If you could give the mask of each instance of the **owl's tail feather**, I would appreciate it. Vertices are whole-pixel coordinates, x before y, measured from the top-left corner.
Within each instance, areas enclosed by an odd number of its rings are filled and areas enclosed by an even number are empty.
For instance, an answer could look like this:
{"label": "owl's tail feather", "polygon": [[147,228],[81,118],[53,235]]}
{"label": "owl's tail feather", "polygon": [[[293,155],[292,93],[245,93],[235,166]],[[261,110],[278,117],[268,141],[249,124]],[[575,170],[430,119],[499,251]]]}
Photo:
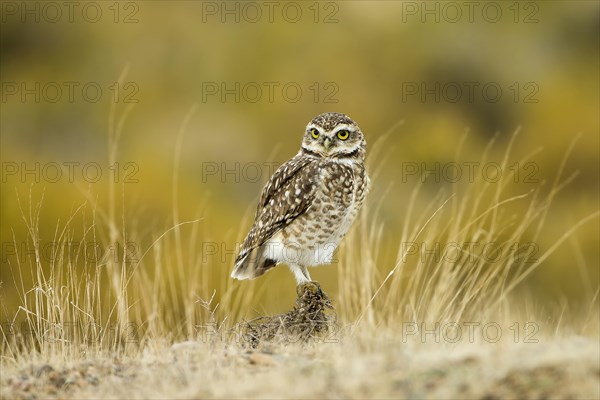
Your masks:
{"label": "owl's tail feather", "polygon": [[231,277],[239,280],[254,279],[264,274],[276,265],[276,261],[265,257],[262,246],[258,246],[243,256],[237,258]]}

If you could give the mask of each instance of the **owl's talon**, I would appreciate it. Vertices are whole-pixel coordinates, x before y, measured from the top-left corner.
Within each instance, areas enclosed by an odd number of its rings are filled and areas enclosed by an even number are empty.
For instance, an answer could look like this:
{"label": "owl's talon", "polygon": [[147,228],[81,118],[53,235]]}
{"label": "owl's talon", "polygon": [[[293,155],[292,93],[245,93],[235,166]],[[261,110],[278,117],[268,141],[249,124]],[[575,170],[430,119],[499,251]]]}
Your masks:
{"label": "owl's talon", "polygon": [[297,286],[297,293],[300,298],[306,291],[310,291],[313,294],[317,294],[320,289],[320,287],[318,283],[313,281],[307,281],[309,282],[302,283]]}
{"label": "owl's talon", "polygon": [[323,299],[327,299],[328,297],[326,293],[322,289],[319,283],[315,281],[310,281],[308,282],[302,283],[297,286],[297,293],[298,297],[302,297],[306,291],[309,291],[311,295],[316,296]]}

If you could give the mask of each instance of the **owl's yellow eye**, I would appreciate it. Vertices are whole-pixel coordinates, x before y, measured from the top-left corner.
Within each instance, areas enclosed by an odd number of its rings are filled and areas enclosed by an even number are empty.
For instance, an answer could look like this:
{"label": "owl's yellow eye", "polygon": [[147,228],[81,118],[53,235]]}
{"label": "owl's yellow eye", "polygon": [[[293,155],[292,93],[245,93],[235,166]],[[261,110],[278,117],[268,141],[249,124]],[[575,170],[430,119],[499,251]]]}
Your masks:
{"label": "owl's yellow eye", "polygon": [[347,140],[349,136],[349,131],[345,130],[341,130],[337,132],[337,137],[341,140]]}
{"label": "owl's yellow eye", "polygon": [[319,137],[319,132],[316,128],[312,128],[310,131],[313,138],[316,139]]}

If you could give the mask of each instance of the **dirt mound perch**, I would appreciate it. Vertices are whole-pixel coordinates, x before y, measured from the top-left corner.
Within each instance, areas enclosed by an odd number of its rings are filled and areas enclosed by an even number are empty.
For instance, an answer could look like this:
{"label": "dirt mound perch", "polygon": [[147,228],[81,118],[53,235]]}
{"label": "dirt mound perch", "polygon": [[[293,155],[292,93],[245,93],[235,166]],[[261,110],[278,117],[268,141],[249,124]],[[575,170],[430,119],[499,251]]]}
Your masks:
{"label": "dirt mound perch", "polygon": [[250,347],[255,348],[262,342],[293,343],[301,343],[324,339],[336,331],[337,324],[335,311],[328,297],[322,290],[318,282],[313,281],[297,286],[298,297],[292,310],[286,313],[273,316],[263,316],[241,325],[244,340]]}

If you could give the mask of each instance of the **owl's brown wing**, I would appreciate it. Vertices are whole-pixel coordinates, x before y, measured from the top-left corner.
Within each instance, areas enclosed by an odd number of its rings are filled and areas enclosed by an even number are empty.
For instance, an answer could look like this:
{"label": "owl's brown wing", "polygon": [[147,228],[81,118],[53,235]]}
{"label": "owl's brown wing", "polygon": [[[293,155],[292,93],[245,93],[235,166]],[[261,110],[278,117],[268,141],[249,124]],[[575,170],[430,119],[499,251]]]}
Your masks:
{"label": "owl's brown wing", "polygon": [[247,257],[251,252],[262,245],[278,231],[289,224],[299,216],[306,212],[315,196],[315,182],[318,175],[318,169],[317,160],[300,156],[296,156],[277,169],[263,190],[257,209],[254,223],[243,244],[236,260],[236,267],[232,275],[239,279],[258,276],[264,272],[257,274],[263,267],[261,263],[266,263],[265,267],[273,266],[275,261],[262,258],[260,252],[255,252],[254,257]]}

